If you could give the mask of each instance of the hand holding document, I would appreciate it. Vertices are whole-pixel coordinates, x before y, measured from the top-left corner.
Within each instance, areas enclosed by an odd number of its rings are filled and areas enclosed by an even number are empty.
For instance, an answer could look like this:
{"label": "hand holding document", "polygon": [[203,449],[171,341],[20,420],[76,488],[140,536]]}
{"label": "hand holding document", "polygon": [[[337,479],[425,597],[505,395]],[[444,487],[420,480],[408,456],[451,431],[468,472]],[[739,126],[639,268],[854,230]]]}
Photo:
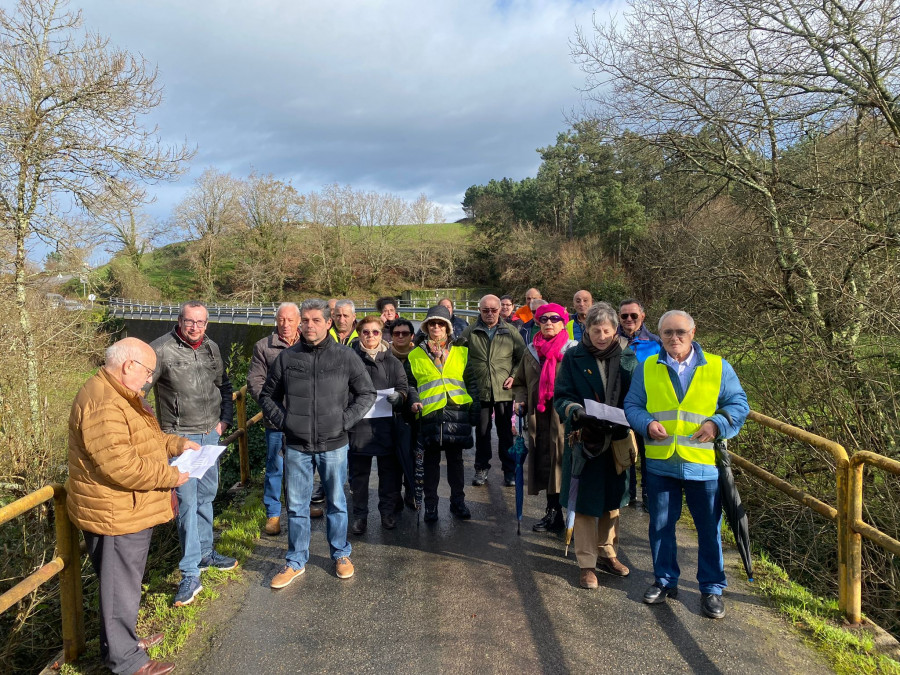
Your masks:
{"label": "hand holding document", "polygon": [[196,450],[187,450],[177,457],[170,460],[170,465],[175,466],[182,472],[188,473],[191,478],[202,478],[206,471],[215,464],[219,456],[226,450],[227,446],[205,445]]}
{"label": "hand holding document", "polygon": [[624,413],[623,409],[610,406],[591,400],[585,400],[585,411],[588,415],[624,426],[630,427]]}
{"label": "hand holding document", "polygon": [[376,401],[372,408],[364,415],[364,419],[392,417],[393,413],[392,405],[387,401],[387,397],[395,392],[394,387],[389,389],[377,390],[377,396]]}

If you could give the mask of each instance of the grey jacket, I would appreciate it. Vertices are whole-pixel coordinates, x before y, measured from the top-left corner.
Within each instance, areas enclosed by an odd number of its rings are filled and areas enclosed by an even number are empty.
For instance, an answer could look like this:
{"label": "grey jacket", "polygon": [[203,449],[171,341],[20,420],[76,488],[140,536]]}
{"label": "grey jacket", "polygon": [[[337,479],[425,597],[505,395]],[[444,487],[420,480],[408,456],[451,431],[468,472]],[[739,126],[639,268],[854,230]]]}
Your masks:
{"label": "grey jacket", "polygon": [[[259,404],[259,397],[266,380],[269,369],[284,349],[291,346],[281,339],[276,331],[255,343],[247,377],[247,391],[254,400]],[[268,420],[264,418],[265,428],[272,429],[276,428]]]}
{"label": "grey jacket", "polygon": [[157,414],[161,428],[167,433],[190,434],[209,433],[220,420],[230,426],[233,415],[232,385],[225,370],[224,362],[217,344],[205,336],[201,344],[195,351],[173,330],[150,343],[157,355],[157,367],[153,377]]}

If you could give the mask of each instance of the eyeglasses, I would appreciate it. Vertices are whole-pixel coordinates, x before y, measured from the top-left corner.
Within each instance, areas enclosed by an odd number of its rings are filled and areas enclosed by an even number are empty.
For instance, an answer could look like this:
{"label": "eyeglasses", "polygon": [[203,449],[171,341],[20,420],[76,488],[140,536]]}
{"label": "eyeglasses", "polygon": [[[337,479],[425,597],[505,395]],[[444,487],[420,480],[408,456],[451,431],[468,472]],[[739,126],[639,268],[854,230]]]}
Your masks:
{"label": "eyeglasses", "polygon": [[147,372],[147,376],[148,378],[153,375],[155,371],[144,364],[135,359],[130,359],[135,363],[136,363],[144,368]]}
{"label": "eyeglasses", "polygon": [[393,331],[392,335],[395,337],[406,337],[411,335],[413,334],[409,331],[405,330],[400,330],[402,331]]}
{"label": "eyeglasses", "polygon": [[499,308],[480,308],[480,311],[484,313],[497,313],[499,312]]}
{"label": "eyeglasses", "polygon": [[640,315],[636,313],[622,313],[619,318],[623,321],[630,319],[636,322],[640,317]]}
{"label": "eyeglasses", "polygon": [[541,316],[537,321],[542,324],[549,322],[558,323],[562,322],[562,317],[558,315],[545,315],[547,314]]}
{"label": "eyeglasses", "polygon": [[674,336],[679,338],[683,338],[687,336],[690,332],[690,330],[684,329],[668,329],[661,331],[662,337],[670,338]]}
{"label": "eyeglasses", "polygon": [[182,318],[181,321],[185,326],[189,327],[193,327],[195,326],[199,328],[203,328],[208,324],[208,320],[194,320]]}
{"label": "eyeglasses", "polygon": [[381,331],[376,329],[372,330],[363,330],[362,329],[361,334],[365,336],[376,336],[381,335]]}

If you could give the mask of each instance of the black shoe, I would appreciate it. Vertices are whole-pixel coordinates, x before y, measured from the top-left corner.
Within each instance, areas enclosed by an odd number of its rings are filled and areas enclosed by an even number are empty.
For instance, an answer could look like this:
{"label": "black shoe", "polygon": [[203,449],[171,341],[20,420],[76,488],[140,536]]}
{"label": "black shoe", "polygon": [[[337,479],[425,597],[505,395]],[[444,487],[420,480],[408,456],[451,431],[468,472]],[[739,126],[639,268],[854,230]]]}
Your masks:
{"label": "black shoe", "polygon": [[720,619],[725,617],[725,605],[721,595],[705,594],[701,594],[701,611],[704,616],[713,619]]}
{"label": "black shoe", "polygon": [[424,509],[424,522],[429,523],[438,521],[438,511],[437,507],[429,507],[425,506]]}
{"label": "black shoe", "polygon": [[664,587],[657,582],[646,590],[643,596],[643,602],[647,604],[657,604],[665,602],[667,597],[676,598],[678,591],[677,586],[668,587]]}
{"label": "black shoe", "polygon": [[320,483],[315,486],[315,487],[311,497],[311,503],[321,503],[325,501],[325,493],[324,486]]}
{"label": "black shoe", "polygon": [[367,518],[354,518],[351,529],[352,533],[356,535],[361,535],[365,533],[367,528]]}
{"label": "black shoe", "polygon": [[515,486],[515,472],[505,472],[504,474],[503,485],[506,487],[511,487]]}
{"label": "black shoe", "polygon": [[471,513],[469,509],[464,502],[459,504],[450,504],[450,513],[459,519],[463,520],[467,520],[471,518]]}
{"label": "black shoe", "polygon": [[390,530],[395,529],[396,525],[396,521],[393,514],[383,514],[381,517],[381,523],[383,528]]}
{"label": "black shoe", "polygon": [[532,530],[536,532],[545,532],[553,530],[553,526],[558,520],[561,527],[562,523],[562,516],[560,510],[554,507],[547,507],[544,517],[539,521],[533,525]]}
{"label": "black shoe", "polygon": [[480,487],[485,485],[487,481],[488,471],[487,469],[476,469],[472,482],[472,486]]}

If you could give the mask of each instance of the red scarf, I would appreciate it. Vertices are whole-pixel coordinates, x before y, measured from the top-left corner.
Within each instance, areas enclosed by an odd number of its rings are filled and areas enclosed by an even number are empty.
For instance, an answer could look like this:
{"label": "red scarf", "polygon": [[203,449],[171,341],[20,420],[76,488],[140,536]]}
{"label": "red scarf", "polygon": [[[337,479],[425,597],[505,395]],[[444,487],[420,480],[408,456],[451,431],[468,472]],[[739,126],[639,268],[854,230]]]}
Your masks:
{"label": "red scarf", "polygon": [[197,342],[193,342],[186,336],[181,332],[180,326],[176,328],[176,332],[179,337],[188,345],[195,350],[199,348],[203,341],[203,337]]}
{"label": "red scarf", "polygon": [[539,382],[537,411],[542,412],[546,411],[546,403],[553,398],[558,365],[563,355],[562,348],[570,340],[567,332],[564,327],[557,335],[550,339],[546,339],[541,332],[536,333],[533,339],[533,344],[542,362]]}

